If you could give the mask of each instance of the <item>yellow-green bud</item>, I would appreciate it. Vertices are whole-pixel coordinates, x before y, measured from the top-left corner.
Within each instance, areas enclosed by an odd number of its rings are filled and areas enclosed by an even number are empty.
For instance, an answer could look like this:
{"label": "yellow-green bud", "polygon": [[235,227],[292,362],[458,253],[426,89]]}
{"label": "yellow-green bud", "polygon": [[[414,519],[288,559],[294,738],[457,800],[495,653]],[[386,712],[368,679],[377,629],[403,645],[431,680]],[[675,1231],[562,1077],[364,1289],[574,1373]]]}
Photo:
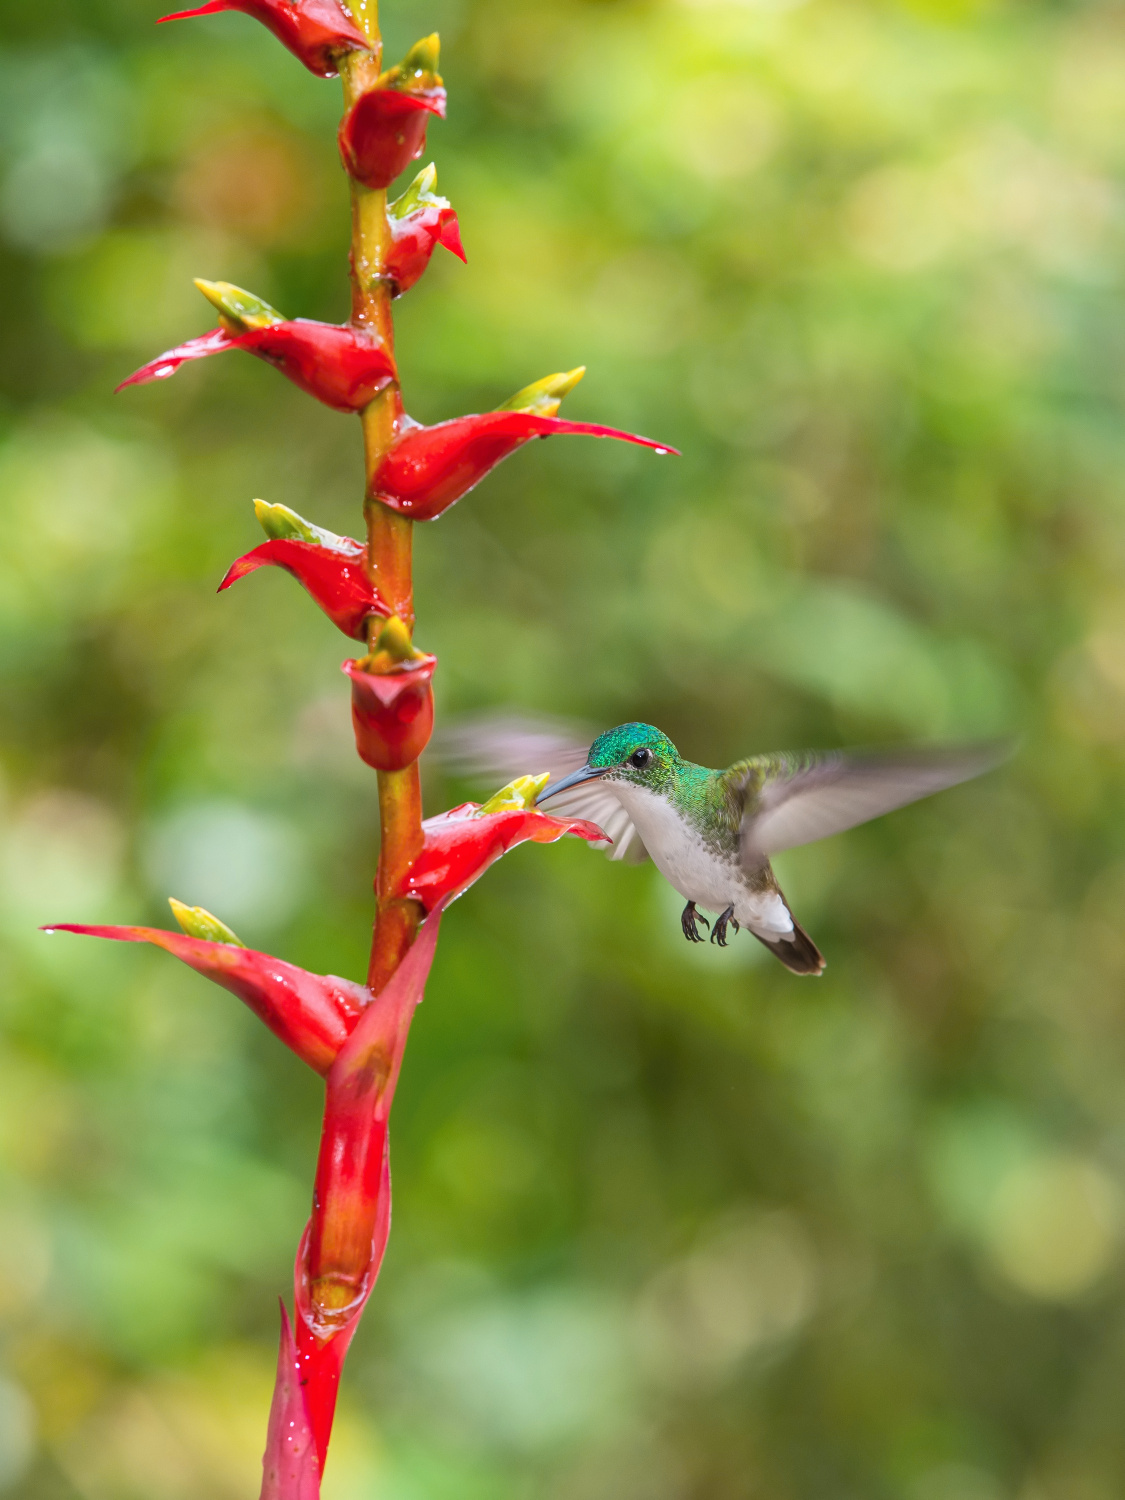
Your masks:
{"label": "yellow-green bud", "polygon": [[319,530],[293,510],[283,504],[270,504],[261,499],[254,499],[253,504],[256,517],[269,539],[293,539],[320,544],[321,538],[316,534]]}
{"label": "yellow-green bud", "polygon": [[506,811],[525,811],[534,809],[536,799],[546,786],[550,778],[550,771],[535,775],[526,775],[518,777],[495,793],[479,810],[476,817]]}
{"label": "yellow-green bud", "polygon": [[362,670],[381,675],[405,663],[420,660],[425,656],[414,647],[408,628],[399,616],[390,616],[381,627],[378,634],[372,641],[369,655],[358,660]]}
{"label": "yellow-green bud", "polygon": [[552,374],[522,389],[499,406],[495,410],[526,412],[539,416],[553,417],[557,412],[562,400],[578,383],[584,376],[586,367],[582,366],[569,371]]}
{"label": "yellow-green bud", "polygon": [[228,282],[212,282],[196,278],[194,284],[215,307],[224,321],[233,327],[234,331],[240,333],[262,328],[284,321],[284,316],[255,295]]}
{"label": "yellow-green bud", "polygon": [[309,521],[290,508],[282,504],[271,504],[256,498],[253,502],[256,517],[268,537],[272,540],[299,540],[313,544],[343,551],[361,550],[357,544]]}
{"label": "yellow-green bud", "polygon": [[226,944],[243,948],[247,947],[226,924],[202,907],[191,907],[170,896],[169,902],[173,915],[183,932],[192,937]]}
{"label": "yellow-green bud", "polygon": [[398,89],[409,92],[417,92],[442,87],[442,79],[438,71],[440,48],[440,37],[436,32],[415,43],[402,61],[381,75],[378,81],[378,87]]}
{"label": "yellow-green bud", "polygon": [[398,220],[404,218],[421,207],[436,204],[443,206],[448,206],[447,200],[438,197],[435,191],[437,179],[436,165],[432,163],[422,169],[399,198],[388,204],[387,212]]}

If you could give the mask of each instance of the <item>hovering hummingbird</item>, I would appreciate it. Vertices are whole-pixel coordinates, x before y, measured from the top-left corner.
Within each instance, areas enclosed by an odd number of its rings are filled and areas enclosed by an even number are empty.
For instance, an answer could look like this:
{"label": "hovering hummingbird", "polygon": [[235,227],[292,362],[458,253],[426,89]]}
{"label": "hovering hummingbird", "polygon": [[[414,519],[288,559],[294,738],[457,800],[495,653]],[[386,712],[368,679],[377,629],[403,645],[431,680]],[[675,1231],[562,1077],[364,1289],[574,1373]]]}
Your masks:
{"label": "hovering hummingbird", "polygon": [[[826,960],[792,914],[769,863],[772,855],[837,833],[986,772],[1007,756],[1008,746],[990,744],[878,752],[772,753],[747,758],[719,771],[684,760],[667,736],[651,725],[629,722],[599,734],[587,752],[554,732],[523,720],[496,721],[456,731],[461,765],[506,772],[517,766],[550,764],[552,779],[537,800],[556,811],[595,822],[614,840],[610,859],[643,860],[647,855],[686,902],[680,921],[686,939],[701,943],[700,921],[710,930],[710,942],[726,947],[729,929],[746,928],[795,974],[820,975]],[[698,911],[701,906],[715,914],[714,926]]]}

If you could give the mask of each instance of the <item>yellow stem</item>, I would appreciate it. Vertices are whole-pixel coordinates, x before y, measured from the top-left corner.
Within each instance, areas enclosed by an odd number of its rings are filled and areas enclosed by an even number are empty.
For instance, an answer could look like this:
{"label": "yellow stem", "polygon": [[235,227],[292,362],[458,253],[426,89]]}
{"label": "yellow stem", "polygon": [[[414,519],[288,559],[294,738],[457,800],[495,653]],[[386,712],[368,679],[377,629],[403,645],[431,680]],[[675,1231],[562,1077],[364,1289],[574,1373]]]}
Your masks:
{"label": "yellow stem", "polygon": [[348,7],[357,26],[369,40],[374,50],[381,51],[381,38],[379,25],[378,0],[349,0]]}
{"label": "yellow stem", "polygon": [[421,791],[418,762],[399,772],[377,772],[382,836],[376,886],[377,913],[367,983],[374,992],[380,991],[399,965],[412,943],[424,913],[420,903],[408,898],[388,899],[384,893],[398,888],[410,865],[423,848]]}
{"label": "yellow stem", "polygon": [[412,523],[379,502],[369,499],[365,508],[368,542],[368,567],[373,582],[392,613],[402,619],[412,634],[414,625],[414,615],[412,589]]}

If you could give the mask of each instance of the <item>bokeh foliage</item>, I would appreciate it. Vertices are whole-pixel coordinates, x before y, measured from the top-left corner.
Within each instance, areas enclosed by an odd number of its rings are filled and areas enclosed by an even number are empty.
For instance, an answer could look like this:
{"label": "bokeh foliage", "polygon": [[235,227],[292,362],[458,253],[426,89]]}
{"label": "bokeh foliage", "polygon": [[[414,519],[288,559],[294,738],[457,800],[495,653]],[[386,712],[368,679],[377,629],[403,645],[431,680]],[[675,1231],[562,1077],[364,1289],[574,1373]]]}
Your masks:
{"label": "bokeh foliage", "polygon": [[[400,359],[409,410],[423,421],[486,408],[548,370],[590,365],[566,412],[670,440],[682,460],[579,439],[530,445],[444,520],[417,533],[419,642],[439,654],[443,714],[512,705],[587,721],[655,720],[692,758],[718,764],[754,749],[1018,730],[1020,757],[991,779],[778,862],[792,901],[830,959],[823,981],[798,983],[743,936],[727,954],[682,943],[673,899],[651,869],[615,869],[579,844],[518,850],[452,911],[406,1059],[394,1120],[395,1226],[383,1276],[356,1344],[324,1494],[336,1500],[1107,1500],[1125,1489],[1124,1384],[1125,595],[1123,224],[1125,13],[1118,5],[867,0],[385,0],[390,54],[437,26],[452,105],[429,145],[462,222],[469,267],[442,256],[399,309]],[[167,922],[166,894],[212,907],[251,941],[315,970],[362,975],[377,834],[373,779],[352,754],[340,640],[288,577],[261,573],[216,599],[225,566],[258,540],[250,498],[282,502],[341,533],[359,525],[359,432],[252,360],[229,355],[144,392],[108,393],[140,361],[211,324],[193,274],[246,284],[291,316],[344,317],[348,198],[332,140],[340,100],[242,16],[153,29],[157,7],[137,0],[5,1],[0,86],[0,673],[3,791],[0,831],[0,1483],[27,1500],[223,1500],[254,1493],[275,1349],[274,1294],[286,1287],[315,1157],[320,1087],[229,997],[159,954],[36,933],[47,919]],[[465,794],[431,771],[429,810]]]}

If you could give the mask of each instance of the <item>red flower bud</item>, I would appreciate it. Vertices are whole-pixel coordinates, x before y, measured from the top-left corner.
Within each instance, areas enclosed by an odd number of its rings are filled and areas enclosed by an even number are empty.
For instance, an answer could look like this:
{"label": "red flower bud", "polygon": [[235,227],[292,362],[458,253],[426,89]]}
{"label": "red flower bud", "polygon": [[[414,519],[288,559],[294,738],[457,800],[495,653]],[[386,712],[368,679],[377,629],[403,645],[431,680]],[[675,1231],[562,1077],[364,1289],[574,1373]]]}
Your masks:
{"label": "red flower bud", "polygon": [[395,363],[380,339],[368,330],[301,319],[283,321],[235,335],[221,328],[182,344],[144,365],[120,384],[117,389],[170,377],[183,363],[230,349],[243,349],[272,364],[301,389],[338,411],[359,412],[387,385],[397,378]]}
{"label": "red flower bud", "polygon": [[227,589],[232,583],[263,566],[276,565],[291,573],[302,585],[333,623],[348,637],[366,641],[366,622],[373,616],[386,618],[391,612],[370,581],[364,567],[364,547],[350,538],[337,538],[344,545],[337,547],[290,538],[274,538],[258,546],[232,564],[219,586],[219,592]]}
{"label": "red flower bud", "polygon": [[[585,820],[553,817],[530,806],[521,806],[521,795],[508,796],[508,787],[483,807],[473,803],[464,804],[423,822],[424,848],[414,861],[395,896],[416,898],[429,911],[439,904],[456,899],[508,850],[526,841],[550,843],[570,834],[594,842],[610,842],[609,837],[595,824]],[[521,778],[512,788],[531,783],[530,796],[545,783],[545,778]],[[502,810],[488,811],[496,802],[502,804]]]}
{"label": "red flower bud", "polygon": [[296,1349],[286,1309],[281,1303],[281,1332],[276,1380],[269,1418],[260,1500],[320,1500],[320,1465]]}
{"label": "red flower bud", "polygon": [[150,927],[55,924],[44,931],[62,931],[132,942],[147,942],[161,947],[240,998],[296,1054],[319,1073],[326,1074],[372,997],[367,988],[342,978],[314,974],[266,954],[226,942],[216,942]]}
{"label": "red flower bud", "polygon": [[359,97],[344,117],[338,132],[338,143],[345,168],[353,178],[372,190],[385,189],[424,149],[429,114],[445,117],[446,95],[437,67],[439,39],[436,34],[416,44],[403,62],[380,76],[376,86]]}
{"label": "red flower bud", "polygon": [[378,771],[400,770],[413,763],[428,743],[432,730],[434,712],[431,680],[438,658],[414,651],[402,622],[393,616],[381,633],[369,658],[344,661],[341,669],[352,682],[352,714],[357,750],[362,759]]}
{"label": "red flower bud", "polygon": [[379,463],[372,481],[372,494],[386,505],[416,520],[433,520],[477,485],[495,466],[530,439],[555,434],[573,434],[611,437],[651,448],[663,454],[677,451],[655,441],[606,426],[566,421],[555,416],[563,397],[583,377],[584,366],[575,370],[548,376],[516,394],[495,412],[462,417],[428,427],[403,422],[404,429]]}
{"label": "red flower bud", "polygon": [[436,170],[432,164],[423,170],[399,200],[388,206],[387,217],[392,239],[385,266],[385,274],[393,284],[395,297],[412,287],[426,269],[435,246],[440,243],[461,259],[466,260],[456,214],[447,200],[435,194]]}
{"label": "red flower bud", "polygon": [[324,78],[336,76],[341,55],[351,50],[369,50],[371,44],[335,0],[211,0],[202,6],[160,17],[161,22],[189,18],[232,10],[240,11],[259,20],[296,56],[313,72]]}

